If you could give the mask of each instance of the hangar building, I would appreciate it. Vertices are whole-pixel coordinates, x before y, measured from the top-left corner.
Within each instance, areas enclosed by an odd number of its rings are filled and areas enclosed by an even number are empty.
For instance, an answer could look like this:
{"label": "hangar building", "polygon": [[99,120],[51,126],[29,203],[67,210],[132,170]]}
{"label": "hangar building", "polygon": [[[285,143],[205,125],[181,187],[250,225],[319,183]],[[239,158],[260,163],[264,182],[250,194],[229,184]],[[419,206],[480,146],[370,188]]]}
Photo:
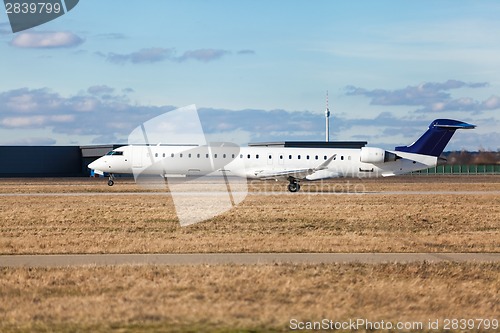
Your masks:
{"label": "hangar building", "polygon": [[87,167],[88,164],[110,151],[121,146],[114,144],[112,145],[74,146],[0,146],[0,177],[81,177],[90,175],[90,171]]}

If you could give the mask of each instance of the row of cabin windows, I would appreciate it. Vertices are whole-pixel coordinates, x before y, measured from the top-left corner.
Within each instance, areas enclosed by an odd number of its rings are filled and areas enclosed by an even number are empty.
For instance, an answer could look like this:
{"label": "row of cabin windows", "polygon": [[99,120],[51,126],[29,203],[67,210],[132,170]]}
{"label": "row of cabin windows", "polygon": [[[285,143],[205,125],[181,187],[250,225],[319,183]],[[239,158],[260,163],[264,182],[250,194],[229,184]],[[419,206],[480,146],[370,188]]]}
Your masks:
{"label": "row of cabin windows", "polygon": [[[194,154],[188,153],[190,154],[186,154],[188,158],[192,158]],[[308,160],[312,158],[309,154],[304,157]],[[278,159],[283,160],[284,159],[284,155],[280,155]],[[315,160],[319,160],[320,156],[316,155],[314,157]],[[324,155],[322,159],[327,160],[328,159],[327,155]],[[201,158],[201,154],[197,153],[196,156],[197,158]],[[185,154],[181,153],[180,152],[179,156],[181,159],[184,155]],[[227,158],[227,154],[222,154],[222,158]],[[288,155],[288,159],[292,159],[294,155]],[[173,158],[176,154],[172,153],[169,156]],[[259,154],[256,154],[254,158],[259,159]],[[235,159],[235,154],[231,154],[231,158]],[[251,154],[247,154],[247,159],[251,158]],[[301,160],[301,155],[297,155],[297,159]],[[209,154],[205,154],[205,158],[209,158]],[[218,154],[214,154],[214,158],[218,158]],[[272,159],[272,155],[268,155],[268,159]],[[340,160],[344,160],[344,156],[340,156]],[[351,160],[351,156],[347,156],[347,160]],[[157,153],[155,153],[155,157],[157,157],[160,155]],[[163,153],[163,157],[165,158],[167,154]],[[240,158],[243,158],[243,154],[240,154]],[[336,157],[334,157],[334,160],[336,160]]]}
{"label": "row of cabin windows", "polygon": [[[188,153],[190,154],[185,154],[181,153],[177,155],[181,158],[185,155],[189,158],[195,157],[194,156],[194,154]],[[199,154],[196,154],[196,158],[201,158],[201,154],[197,153]],[[175,155],[176,154],[172,153],[171,152],[170,156],[172,159]],[[222,158],[227,158],[227,154],[222,154]],[[231,158],[235,159],[235,154],[231,154]],[[155,157],[159,157],[159,153],[155,153]],[[209,154],[205,154],[205,158],[209,158]],[[218,154],[214,154],[214,158],[218,158]],[[166,155],[167,154],[163,153],[162,155],[165,159]]]}
{"label": "row of cabin windows", "polygon": [[[309,155],[306,155],[305,157],[307,161],[313,158]],[[315,155],[314,158],[315,160],[319,160],[321,158],[317,155]],[[280,155],[278,159],[282,160],[284,159],[284,155]],[[325,155],[323,157],[324,160],[327,160],[329,156]],[[288,159],[293,159],[293,155],[288,155]],[[302,158],[301,155],[297,155],[297,159],[299,159],[300,160]],[[256,154],[254,158],[259,159],[259,154]],[[272,155],[268,155],[268,159],[272,159]],[[340,160],[344,160],[344,156],[340,156]],[[351,160],[351,156],[347,156],[347,160]],[[250,153],[249,155],[248,153],[247,158],[250,159],[251,157]],[[240,154],[240,158],[243,158],[243,154]],[[337,160],[335,156],[333,160]]]}

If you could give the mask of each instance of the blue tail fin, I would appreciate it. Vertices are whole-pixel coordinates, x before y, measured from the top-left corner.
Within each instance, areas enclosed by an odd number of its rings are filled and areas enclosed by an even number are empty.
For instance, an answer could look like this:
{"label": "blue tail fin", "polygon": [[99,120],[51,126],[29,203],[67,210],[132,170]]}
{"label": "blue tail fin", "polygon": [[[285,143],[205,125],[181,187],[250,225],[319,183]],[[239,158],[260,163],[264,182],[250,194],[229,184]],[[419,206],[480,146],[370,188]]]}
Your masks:
{"label": "blue tail fin", "polygon": [[434,156],[438,157],[443,151],[446,146],[457,129],[472,129],[477,126],[460,121],[448,119],[436,119],[429,125],[429,129],[415,142],[408,146],[400,146],[395,148],[396,151],[406,152],[425,155]]}

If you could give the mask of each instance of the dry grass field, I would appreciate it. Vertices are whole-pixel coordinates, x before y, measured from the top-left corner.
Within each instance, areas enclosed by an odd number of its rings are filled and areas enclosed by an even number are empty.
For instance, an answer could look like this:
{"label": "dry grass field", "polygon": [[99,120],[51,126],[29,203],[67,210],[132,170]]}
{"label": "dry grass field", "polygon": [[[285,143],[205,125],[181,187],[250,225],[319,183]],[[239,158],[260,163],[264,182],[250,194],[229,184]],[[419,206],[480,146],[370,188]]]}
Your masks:
{"label": "dry grass field", "polygon": [[[205,222],[180,228],[170,195],[158,193],[160,189],[144,189],[128,179],[119,179],[114,187],[108,187],[104,179],[0,179],[0,254],[67,253],[172,253],[217,252],[500,252],[500,176],[448,177],[419,176],[369,180],[341,180],[323,183],[304,183],[300,194],[286,194],[285,183],[251,182],[247,199],[232,210]],[[273,332],[290,330],[290,320],[317,321],[328,319],[338,322],[360,319],[373,321],[422,323],[423,328],[404,332],[464,332],[444,329],[444,319],[500,319],[500,263],[425,263],[406,264],[237,265],[70,267],[66,268],[0,268],[0,332]],[[428,320],[440,320],[439,329],[428,329]],[[466,332],[496,332],[475,327]],[[357,332],[376,332],[361,327]],[[395,330],[379,330],[379,332],[400,332]]]}
{"label": "dry grass field", "polygon": [[[0,193],[25,193],[19,196],[2,196],[0,203],[0,254],[73,253],[183,253],[206,252],[500,252],[500,176],[446,177],[408,176],[394,178],[370,180],[341,180],[324,183],[305,183],[301,193],[291,194],[284,192],[286,183],[251,182],[249,194],[242,203],[228,212],[204,222],[180,228],[170,194],[141,194],[146,190],[127,179],[119,179],[114,187],[108,187],[104,179],[36,180],[0,180]],[[71,195],[82,191],[84,195]],[[326,191],[335,192],[323,195]],[[378,192],[365,194],[359,192]]]}
{"label": "dry grass field", "polygon": [[[415,263],[374,265],[356,264],[330,265],[262,265],[240,266],[235,265],[201,266],[131,266],[46,269],[0,269],[0,331],[5,332],[107,332],[111,331],[124,332],[237,332],[288,331],[292,319],[303,321],[318,321],[328,319],[339,322],[360,319],[374,321],[423,323],[423,330],[407,330],[403,332],[461,332],[461,330],[445,330],[443,325],[446,318],[466,318],[497,319],[500,312],[500,264]],[[437,319],[441,322],[438,330],[427,330],[428,321]],[[498,329],[482,330],[477,327],[466,332],[498,332]],[[357,332],[375,332],[361,327]]]}

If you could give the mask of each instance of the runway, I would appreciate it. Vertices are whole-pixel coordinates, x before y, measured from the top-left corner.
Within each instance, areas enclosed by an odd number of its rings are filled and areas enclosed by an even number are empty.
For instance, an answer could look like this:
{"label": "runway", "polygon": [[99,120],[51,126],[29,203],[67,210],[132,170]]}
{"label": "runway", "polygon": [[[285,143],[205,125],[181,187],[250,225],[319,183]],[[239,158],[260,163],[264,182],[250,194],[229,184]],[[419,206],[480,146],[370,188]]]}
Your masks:
{"label": "runway", "polygon": [[0,255],[0,267],[41,267],[45,268],[56,267],[94,266],[129,265],[237,265],[280,264],[288,263],[295,264],[319,264],[352,263],[379,264],[383,263],[444,262],[500,262],[500,253],[217,253],[199,254],[194,254],[73,254],[51,255]]}
{"label": "runway", "polygon": [[[290,196],[325,195],[334,195],[338,196],[345,195],[500,195],[500,191],[372,191],[350,192],[301,192],[297,193],[285,192],[279,192],[258,191],[254,192],[230,192],[234,195],[267,196],[283,195]],[[162,196],[172,194],[183,196],[212,196],[216,195],[227,196],[227,192],[212,191],[196,192],[179,192],[174,192],[65,192],[43,193],[0,193],[0,197],[69,197],[94,196],[98,197],[121,196]]]}

